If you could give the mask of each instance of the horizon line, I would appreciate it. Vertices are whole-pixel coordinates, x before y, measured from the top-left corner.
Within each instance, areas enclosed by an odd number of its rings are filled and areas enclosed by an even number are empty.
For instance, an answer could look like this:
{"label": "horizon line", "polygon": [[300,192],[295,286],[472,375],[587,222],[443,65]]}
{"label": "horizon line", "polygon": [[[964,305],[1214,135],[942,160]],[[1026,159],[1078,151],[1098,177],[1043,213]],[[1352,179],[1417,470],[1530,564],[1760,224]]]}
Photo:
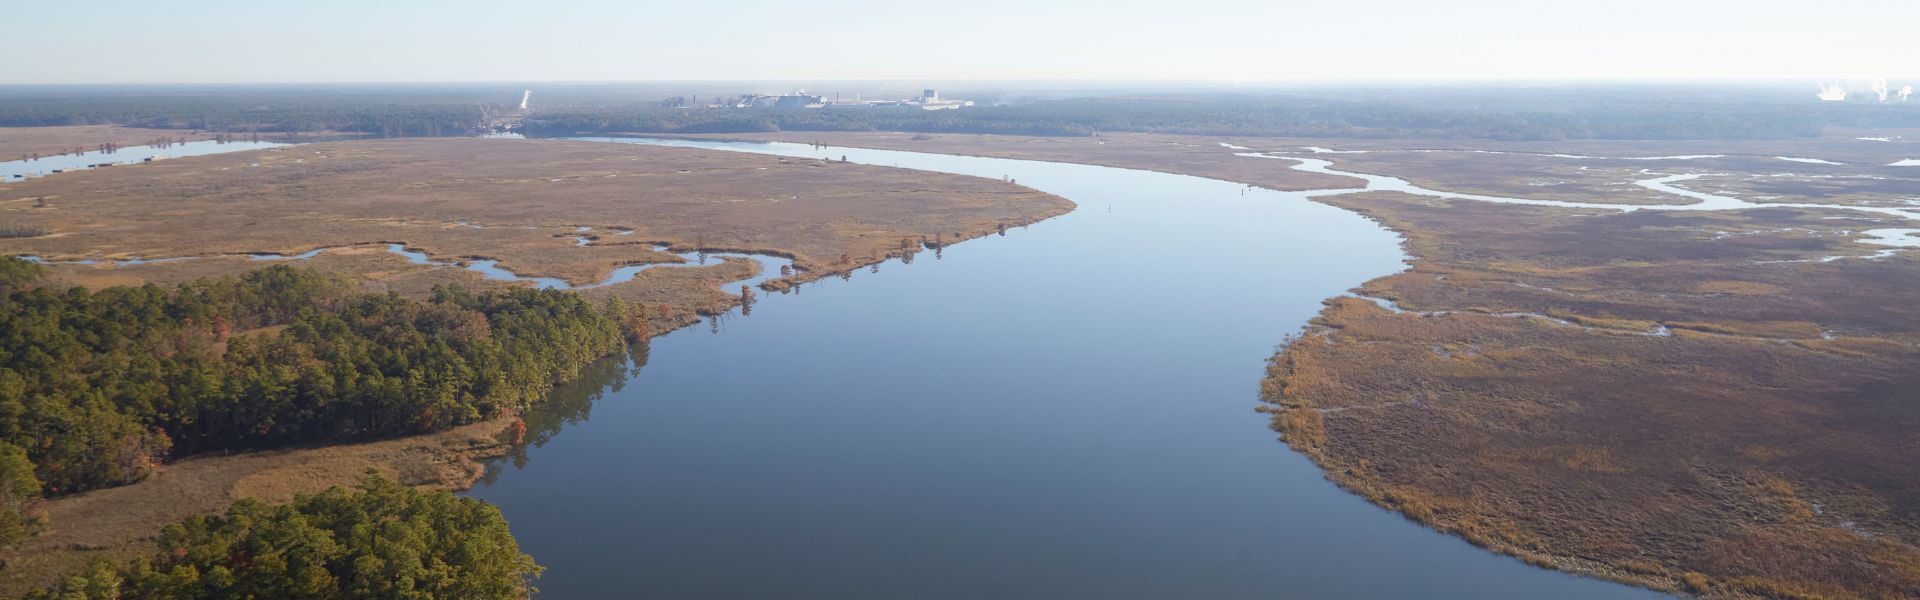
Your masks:
{"label": "horizon line", "polygon": [[1033,76],[940,78],[878,77],[655,79],[583,79],[393,80],[119,81],[1,82],[0,87],[105,86],[372,85],[630,85],[639,84],[807,82],[884,83],[908,81],[950,83],[1038,83],[1214,85],[1231,87],[1274,85],[1355,84],[1575,84],[1688,83],[1711,84],[1746,83],[1829,83],[1920,80],[1920,76],[1853,76],[1816,77],[1796,76],[1740,77],[1659,76],[1651,77],[1495,77],[1473,78],[1412,77],[1408,78],[1376,77],[1277,79],[1050,77]]}

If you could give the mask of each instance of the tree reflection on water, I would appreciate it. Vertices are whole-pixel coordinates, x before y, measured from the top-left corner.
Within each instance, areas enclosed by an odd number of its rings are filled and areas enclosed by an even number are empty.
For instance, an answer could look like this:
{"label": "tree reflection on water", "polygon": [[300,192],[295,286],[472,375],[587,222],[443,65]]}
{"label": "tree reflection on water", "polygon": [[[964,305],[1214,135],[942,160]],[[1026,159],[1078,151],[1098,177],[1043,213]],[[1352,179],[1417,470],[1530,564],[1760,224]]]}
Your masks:
{"label": "tree reflection on water", "polygon": [[487,471],[480,481],[480,485],[491,485],[509,462],[514,469],[525,468],[529,461],[529,449],[543,446],[562,430],[589,418],[592,406],[608,393],[617,392],[647,364],[649,345],[643,342],[632,346],[626,354],[607,357],[583,369],[579,377],[554,389],[547,400],[538,404],[521,415],[527,427],[525,442],[511,449],[505,457],[489,461]]}

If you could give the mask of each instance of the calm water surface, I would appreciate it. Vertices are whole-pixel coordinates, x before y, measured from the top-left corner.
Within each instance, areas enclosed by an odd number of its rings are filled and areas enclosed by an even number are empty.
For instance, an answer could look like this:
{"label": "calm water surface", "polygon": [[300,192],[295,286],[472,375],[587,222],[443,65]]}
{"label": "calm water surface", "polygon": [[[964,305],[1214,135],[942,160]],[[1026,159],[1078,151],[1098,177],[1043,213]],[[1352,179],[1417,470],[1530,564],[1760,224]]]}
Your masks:
{"label": "calm water surface", "polygon": [[205,140],[172,144],[166,147],[144,146],[125,146],[112,153],[97,151],[57,156],[45,156],[35,160],[12,160],[0,162],[0,183],[54,174],[55,169],[68,172],[88,169],[97,164],[128,165],[143,163],[147,158],[163,159],[234,152],[283,146],[287,144],[267,142]]}
{"label": "calm water surface", "polygon": [[1649,592],[1529,567],[1423,528],[1334,487],[1312,464],[1283,445],[1254,410],[1264,359],[1320,309],[1321,300],[1404,267],[1396,236],[1353,214],[1288,194],[1206,179],[1090,166],[792,145],[673,142],[685,146],[750,150],[1013,179],[1080,204],[1070,215],[867,270],[762,298],[751,313],[663,336],[634,361],[604,363],[530,419],[537,441],[470,493],[501,505],[524,549],[549,568],[538,584],[544,597],[793,598],[1611,598],[1656,596]]}

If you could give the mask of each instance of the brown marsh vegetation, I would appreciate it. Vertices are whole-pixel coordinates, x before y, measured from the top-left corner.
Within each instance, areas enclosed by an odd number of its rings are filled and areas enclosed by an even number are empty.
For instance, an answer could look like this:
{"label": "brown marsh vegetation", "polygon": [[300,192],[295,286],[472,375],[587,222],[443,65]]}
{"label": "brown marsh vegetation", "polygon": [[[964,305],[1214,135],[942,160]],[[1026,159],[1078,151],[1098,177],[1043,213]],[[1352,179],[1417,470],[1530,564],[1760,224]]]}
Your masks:
{"label": "brown marsh vegetation", "polygon": [[[1397,302],[1399,313],[1358,298],[1333,299],[1306,336],[1275,358],[1262,393],[1285,440],[1324,466],[1330,478],[1387,508],[1528,562],[1675,591],[1717,597],[1913,597],[1920,589],[1920,451],[1911,432],[1920,424],[1920,310],[1910,300],[1920,283],[1920,261],[1909,255],[1866,259],[1886,247],[1858,243],[1858,230],[1891,226],[1877,214],[1784,208],[1726,212],[1633,212],[1541,208],[1374,193],[1319,199],[1369,215],[1407,236],[1412,270],[1365,284],[1364,294]],[[1219,178],[1282,189],[1351,186],[1348,180],[1308,180],[1271,162],[1238,158],[1223,142],[1255,150],[1325,147],[1379,152],[1317,155],[1343,168],[1395,176],[1447,191],[1588,202],[1670,204],[1686,200],[1633,185],[1632,181],[1671,173],[1725,172],[1680,185],[1706,192],[1732,191],[1752,201],[1883,204],[1886,185],[1912,190],[1919,172],[1884,166],[1912,145],[1855,139],[1889,132],[1838,132],[1821,138],[1750,142],[1564,142],[1239,138],[1126,134],[1084,138],[791,132],[724,136],[1098,164]],[[1808,174],[1750,190],[1728,189],[1722,180],[1787,172]],[[1625,157],[1727,154],[1720,158],[1685,160],[1577,160],[1543,154]],[[1776,156],[1821,158],[1844,166],[1779,160]],[[1410,151],[1418,149],[1481,150],[1513,154]],[[1819,177],[1839,170],[1859,176]]]}
{"label": "brown marsh vegetation", "polygon": [[1909,301],[1920,284],[1920,262],[1906,256],[1821,262],[1780,262],[1872,253],[1840,231],[1862,227],[1844,212],[1768,209],[1728,213],[1604,212],[1486,204],[1377,193],[1324,199],[1374,217],[1406,235],[1413,269],[1365,284],[1364,294],[1394,300],[1404,313],[1353,298],[1333,299],[1306,335],[1274,359],[1262,393],[1285,440],[1320,463],[1334,481],[1414,519],[1538,564],[1708,596],[1893,598],[1920,595],[1920,455],[1912,433],[1920,424],[1920,310]]}
{"label": "brown marsh vegetation", "polygon": [[[1472,194],[1609,204],[1689,204],[1694,200],[1638,186],[1633,182],[1673,174],[1702,174],[1699,179],[1669,184],[1679,188],[1737,197],[1754,202],[1822,203],[1870,205],[1899,205],[1920,189],[1920,169],[1888,166],[1910,145],[1831,137],[1779,146],[1778,155],[1765,152],[1768,145],[1721,144],[1718,153],[1692,148],[1695,154],[1660,154],[1663,149],[1684,153],[1690,147],[1643,142],[1616,142],[1608,145],[1580,144],[1580,150],[1560,150],[1558,145],[1520,150],[1418,150],[1372,149],[1361,153],[1311,154],[1333,162],[1337,170],[1390,174],[1429,189]],[[1354,147],[1340,142],[1326,142],[1340,148]],[[1831,157],[1848,157],[1850,164]],[[1834,164],[1807,162],[1816,159]]]}
{"label": "brown marsh vegetation", "polygon": [[[674,249],[750,251],[790,256],[799,268],[790,280],[802,281],[864,266],[899,253],[901,238],[964,240],[1065,213],[1072,203],[1006,182],[917,171],[711,151],[582,142],[442,138],[322,143],[174,160],[0,185],[0,221],[51,233],[35,237],[0,240],[0,253],[37,255],[53,260],[151,258],[257,253],[293,255],[319,248],[354,248],[327,252],[310,261],[313,267],[363,276],[378,289],[421,293],[436,283],[479,279],[460,270],[414,265],[381,251],[385,243],[401,243],[442,260],[498,259],[500,266],[526,276],[551,276],[577,284],[601,281],[617,266],[682,260],[652,249],[651,243],[670,243]],[[129,266],[59,266],[55,275],[81,284],[176,282],[259,267],[245,256]],[[751,274],[750,264],[715,261],[698,275],[651,270],[636,280],[595,291],[641,300],[673,298],[694,307],[712,291],[700,286]],[[696,287],[665,292],[649,282]]]}

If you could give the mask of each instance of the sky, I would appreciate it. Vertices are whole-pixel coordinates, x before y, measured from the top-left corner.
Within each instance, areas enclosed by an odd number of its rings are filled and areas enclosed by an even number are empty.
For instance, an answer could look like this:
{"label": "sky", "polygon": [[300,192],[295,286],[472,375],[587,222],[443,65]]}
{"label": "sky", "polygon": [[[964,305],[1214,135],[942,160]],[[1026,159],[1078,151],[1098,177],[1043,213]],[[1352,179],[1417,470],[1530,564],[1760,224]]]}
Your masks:
{"label": "sky", "polygon": [[538,0],[340,0],[297,2],[204,0],[140,1],[0,0],[0,83],[476,82],[485,81],[1129,79],[1245,82],[1347,80],[1807,79],[1832,81],[1920,76],[1920,2],[1901,0],[1722,0],[1496,1],[1068,0]]}

